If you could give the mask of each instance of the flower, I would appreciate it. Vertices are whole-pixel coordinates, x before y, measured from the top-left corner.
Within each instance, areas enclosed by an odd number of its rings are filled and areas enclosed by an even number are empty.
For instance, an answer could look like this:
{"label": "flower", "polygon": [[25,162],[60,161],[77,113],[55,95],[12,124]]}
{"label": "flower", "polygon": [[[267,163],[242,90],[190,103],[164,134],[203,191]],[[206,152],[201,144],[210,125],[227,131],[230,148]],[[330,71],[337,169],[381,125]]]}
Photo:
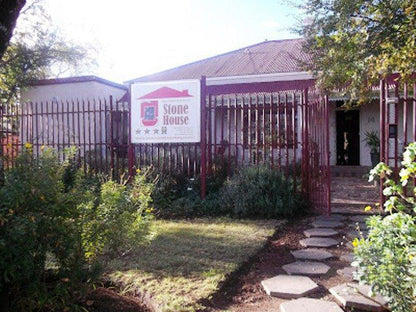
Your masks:
{"label": "flower", "polygon": [[26,149],[31,149],[33,145],[31,143],[27,142],[26,142],[24,146],[25,146]]}
{"label": "flower", "polygon": [[353,247],[356,248],[358,245],[358,238],[355,238],[352,242]]}
{"label": "flower", "polygon": [[370,211],[372,208],[371,206],[367,205],[364,210],[366,212]]}

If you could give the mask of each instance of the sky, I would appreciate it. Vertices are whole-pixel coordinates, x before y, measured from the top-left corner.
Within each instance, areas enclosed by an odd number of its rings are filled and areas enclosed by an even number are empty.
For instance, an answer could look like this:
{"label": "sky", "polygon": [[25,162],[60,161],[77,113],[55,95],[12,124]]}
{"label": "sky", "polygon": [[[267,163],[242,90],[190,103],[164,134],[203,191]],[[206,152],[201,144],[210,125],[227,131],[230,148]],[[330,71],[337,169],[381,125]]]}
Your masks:
{"label": "sky", "polygon": [[86,73],[96,75],[117,82],[121,82],[178,66],[268,40],[286,39],[299,37],[291,29],[299,18],[299,12],[288,4],[288,0],[121,0],[117,1],[101,0],[45,0],[45,10],[52,16],[52,21],[69,39],[95,48],[97,55],[97,67]]}

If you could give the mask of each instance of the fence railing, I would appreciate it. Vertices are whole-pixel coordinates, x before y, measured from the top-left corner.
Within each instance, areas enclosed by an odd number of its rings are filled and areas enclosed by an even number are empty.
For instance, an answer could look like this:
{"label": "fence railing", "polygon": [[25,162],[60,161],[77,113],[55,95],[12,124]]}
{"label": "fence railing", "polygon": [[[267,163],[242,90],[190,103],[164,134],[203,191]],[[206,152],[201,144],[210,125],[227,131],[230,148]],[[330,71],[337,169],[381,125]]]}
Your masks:
{"label": "fence railing", "polygon": [[[201,130],[205,144],[202,149],[201,143],[130,144],[129,103],[113,101],[113,99],[39,102],[18,104],[10,106],[4,104],[0,112],[1,148],[4,169],[10,167],[18,153],[27,143],[31,144],[33,152],[37,155],[46,147],[54,148],[61,158],[65,157],[63,152],[66,148],[73,147],[77,148],[77,160],[84,169],[114,175],[151,165],[161,170],[181,172],[191,177],[201,176],[201,166],[205,165],[204,175],[209,175],[219,166],[225,168],[229,176],[239,167],[257,164],[265,164],[282,171],[287,179],[293,179],[294,191],[307,193],[316,207],[325,212],[329,211],[329,173],[327,132],[325,126],[328,120],[327,103],[316,98],[308,102],[308,90],[282,90],[274,92],[259,92],[223,94],[206,94],[206,105],[203,111],[205,128]],[[297,181],[301,171],[301,180]]]}

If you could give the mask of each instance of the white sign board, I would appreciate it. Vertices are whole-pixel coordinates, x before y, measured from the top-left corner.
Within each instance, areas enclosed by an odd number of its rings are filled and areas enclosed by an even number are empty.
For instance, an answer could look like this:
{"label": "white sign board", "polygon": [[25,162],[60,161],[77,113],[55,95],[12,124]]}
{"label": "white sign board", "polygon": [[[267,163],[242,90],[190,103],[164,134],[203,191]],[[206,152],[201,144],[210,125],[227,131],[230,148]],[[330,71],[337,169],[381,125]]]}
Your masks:
{"label": "white sign board", "polygon": [[171,143],[182,142],[187,143],[200,142],[200,123],[201,119],[200,102],[200,80],[183,80],[181,81],[158,82],[148,83],[136,83],[131,86],[131,129],[132,143]]}

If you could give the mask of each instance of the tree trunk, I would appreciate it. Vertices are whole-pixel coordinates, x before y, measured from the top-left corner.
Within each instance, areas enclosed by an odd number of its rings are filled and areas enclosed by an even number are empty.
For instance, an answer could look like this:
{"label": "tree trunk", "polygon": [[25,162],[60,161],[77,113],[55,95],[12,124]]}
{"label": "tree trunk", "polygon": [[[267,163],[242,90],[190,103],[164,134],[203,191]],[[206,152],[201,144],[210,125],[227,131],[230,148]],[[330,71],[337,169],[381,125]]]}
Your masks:
{"label": "tree trunk", "polygon": [[2,57],[7,47],[13,32],[18,17],[21,10],[25,4],[27,0],[0,0],[0,58]]}

